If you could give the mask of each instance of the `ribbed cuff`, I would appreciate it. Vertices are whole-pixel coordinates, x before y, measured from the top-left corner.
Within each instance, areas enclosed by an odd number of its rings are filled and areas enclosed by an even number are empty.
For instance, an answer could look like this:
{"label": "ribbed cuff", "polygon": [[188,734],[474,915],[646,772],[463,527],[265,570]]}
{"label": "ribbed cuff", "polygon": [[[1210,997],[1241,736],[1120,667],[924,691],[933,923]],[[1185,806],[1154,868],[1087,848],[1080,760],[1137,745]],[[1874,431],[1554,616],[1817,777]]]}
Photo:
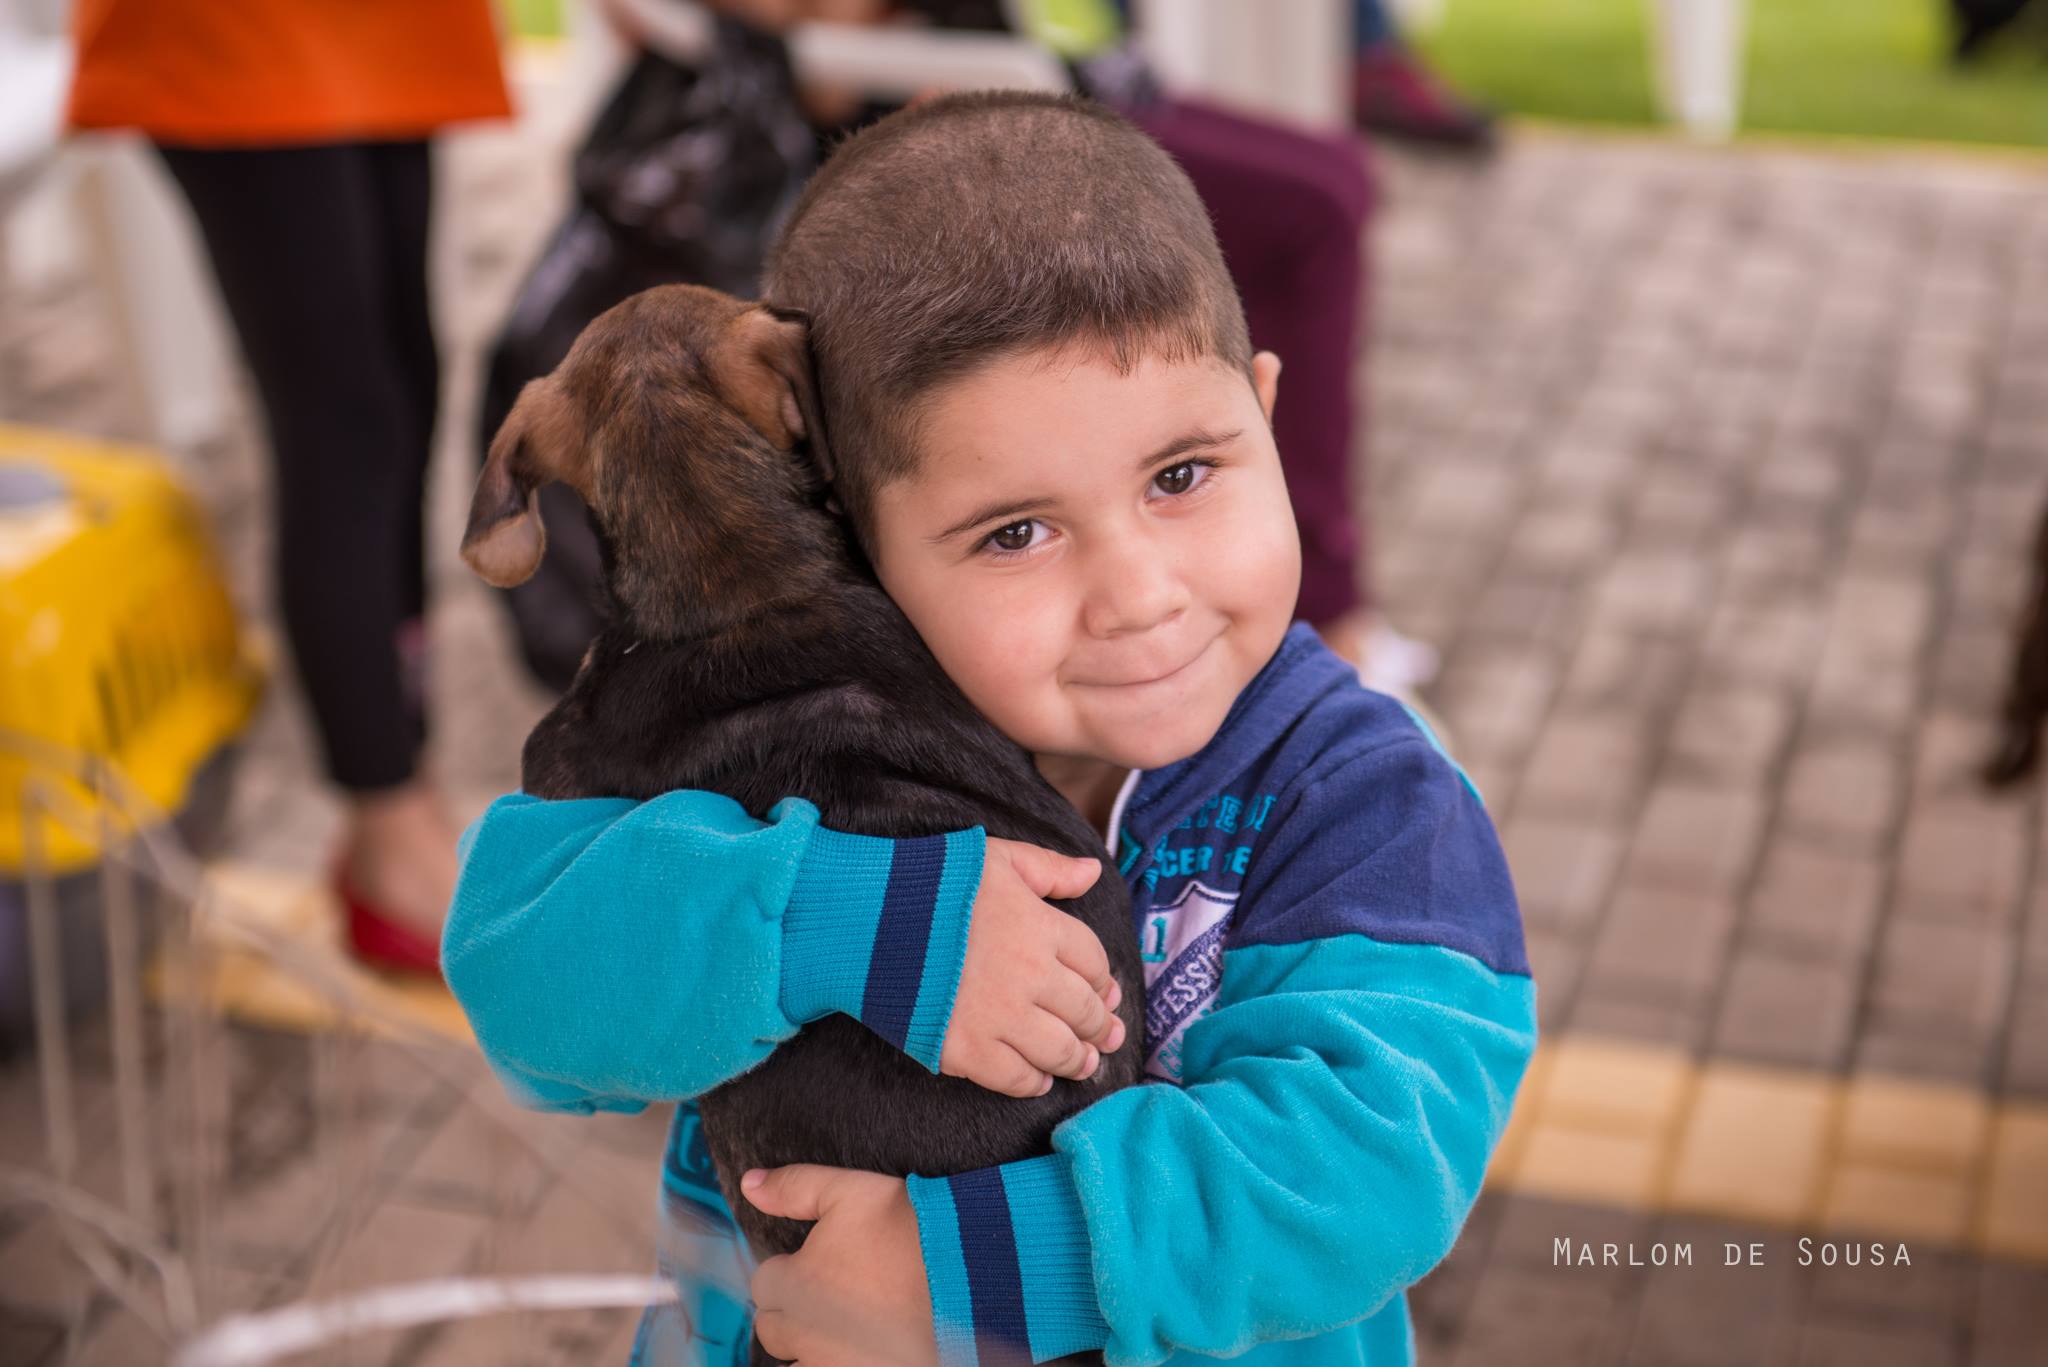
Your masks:
{"label": "ribbed cuff", "polygon": [[1085,1222],[1068,1159],[1056,1154],[938,1179],[910,1176],[907,1184],[918,1222],[942,1367],[992,1367],[998,1363],[1042,1362],[1072,1353],[1101,1349],[1108,1341],[1108,1329],[1097,1300]]}
{"label": "ribbed cuff", "polygon": [[973,902],[980,885],[985,839],[980,827],[938,836],[898,840],[848,834],[820,826],[813,831],[784,912],[780,1003],[786,1017],[800,1024],[837,1011],[853,1016],[936,1074],[963,964]]}

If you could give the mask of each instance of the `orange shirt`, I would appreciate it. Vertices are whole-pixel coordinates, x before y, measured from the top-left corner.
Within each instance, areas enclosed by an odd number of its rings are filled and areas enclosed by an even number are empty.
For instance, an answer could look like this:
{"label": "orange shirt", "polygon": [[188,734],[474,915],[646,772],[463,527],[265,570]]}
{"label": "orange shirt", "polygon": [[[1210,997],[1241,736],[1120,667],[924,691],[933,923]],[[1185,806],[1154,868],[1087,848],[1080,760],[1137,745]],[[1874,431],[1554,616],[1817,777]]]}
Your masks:
{"label": "orange shirt", "polygon": [[77,0],[74,23],[78,53],[68,119],[74,128],[136,128],[162,142],[209,146],[246,146],[420,137],[449,122],[509,115],[490,0]]}

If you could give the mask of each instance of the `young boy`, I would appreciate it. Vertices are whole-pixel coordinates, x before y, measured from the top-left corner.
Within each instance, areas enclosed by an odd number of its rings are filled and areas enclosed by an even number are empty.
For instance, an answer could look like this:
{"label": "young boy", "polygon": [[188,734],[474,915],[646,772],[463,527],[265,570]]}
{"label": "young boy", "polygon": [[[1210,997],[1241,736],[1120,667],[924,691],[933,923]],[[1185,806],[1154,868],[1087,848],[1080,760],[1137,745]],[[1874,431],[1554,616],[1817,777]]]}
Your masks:
{"label": "young boy", "polygon": [[[1103,833],[1129,886],[1148,979],[1145,1038],[1123,1044],[1099,945],[1038,898],[1071,895],[1092,881],[1089,863],[958,832],[921,843],[944,857],[906,918],[894,843],[820,828],[808,803],[778,804],[764,822],[711,793],[676,793],[645,803],[501,798],[467,836],[444,968],[497,1071],[522,1100],[562,1110],[687,1101],[764,1058],[805,1021],[841,1010],[880,1029],[925,1066],[1020,1095],[1088,1074],[1102,1049],[1145,1050],[1147,1083],[1104,1097],[1055,1131],[1053,1153],[997,1169],[907,1180],[807,1166],[747,1175],[743,1187],[763,1210],[816,1223],[803,1248],[739,1285],[764,1348],[810,1367],[1038,1361],[1095,1348],[1120,1365],[1242,1355],[1246,1362],[1401,1365],[1414,1359],[1404,1294],[1450,1248],[1474,1198],[1535,1040],[1535,1013],[1516,900],[1478,792],[1402,704],[1364,688],[1304,627],[1289,628],[1300,556],[1269,422],[1280,364],[1254,354],[1207,218],[1186,179],[1155,143],[1085,102],[1021,94],[950,96],[893,116],[850,139],[799,202],[770,262],[767,296],[807,310],[837,464],[836,492],[885,586],[965,693]],[[680,1313],[652,1314],[640,1356],[746,1362],[749,1311],[715,1289]],[[683,1224],[731,1238],[730,1218],[697,1138],[693,1106],[679,1105],[666,1170],[667,1209]]]}

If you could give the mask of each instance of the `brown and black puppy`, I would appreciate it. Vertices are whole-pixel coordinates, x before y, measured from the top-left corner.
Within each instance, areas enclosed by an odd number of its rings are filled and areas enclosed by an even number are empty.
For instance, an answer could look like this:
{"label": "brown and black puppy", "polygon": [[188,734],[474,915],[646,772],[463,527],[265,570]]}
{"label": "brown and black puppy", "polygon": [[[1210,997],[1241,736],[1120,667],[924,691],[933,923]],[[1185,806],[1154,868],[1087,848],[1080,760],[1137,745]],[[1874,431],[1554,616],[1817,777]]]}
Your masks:
{"label": "brown and black puppy", "polygon": [[[1124,992],[1119,1010],[1133,1045],[1142,1037],[1143,974],[1125,890],[1096,832],[1037,772],[1029,755],[990,725],[954,686],[868,568],[825,499],[829,472],[803,319],[697,287],[666,286],[631,297],[593,322],[553,374],[529,383],[493,442],[476,491],[462,553],[483,579],[504,587],[530,576],[545,550],[535,491],[554,479],[576,488],[596,515],[611,615],[564,699],[533,730],[523,752],[523,788],[541,797],[623,796],[640,800],[683,787],[722,792],[759,816],[787,795],[809,799],[835,828],[902,839],[982,825],[989,834],[1103,860],[1104,875],[1087,895],[1064,906],[1097,933]],[[1119,1048],[1087,1084],[1058,1079],[1046,1096],[1017,1100],[926,1069],[848,1016],[814,1021],[760,1066],[701,1099],[704,1132],[727,1200],[758,1257],[794,1251],[809,1226],[761,1214],[736,1191],[744,1170],[805,1161],[900,1174],[945,1175],[1048,1152],[1053,1127],[1101,1095],[1138,1079],[1141,1050]]]}

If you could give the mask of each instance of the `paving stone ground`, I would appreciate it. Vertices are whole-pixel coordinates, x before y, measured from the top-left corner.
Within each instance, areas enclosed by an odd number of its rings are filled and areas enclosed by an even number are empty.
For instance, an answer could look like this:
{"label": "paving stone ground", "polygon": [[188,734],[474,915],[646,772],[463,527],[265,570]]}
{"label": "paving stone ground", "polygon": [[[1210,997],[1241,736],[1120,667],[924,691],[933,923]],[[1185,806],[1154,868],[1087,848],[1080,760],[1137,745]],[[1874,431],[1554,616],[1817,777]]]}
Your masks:
{"label": "paving stone ground", "polygon": [[2043,1053],[2014,1017],[2042,998],[2037,867],[2042,811],[2034,788],[1993,796],[1976,785],[2025,584],[2026,547],[2048,484],[2048,202],[2038,178],[1966,163],[1546,141],[1526,143],[1487,174],[1395,161],[1378,249],[1370,482],[1379,592],[1401,620],[1447,650],[1436,697],[1514,855],[1549,1025],[1654,1037],[1726,1054],[1830,1068],[1869,1066],[2035,1097],[2048,1092]]}
{"label": "paving stone ground", "polygon": [[[2048,1099],[2048,878],[2038,784],[1994,796],[1975,785],[2023,592],[2028,538],[2048,490],[2048,185],[2036,166],[1915,153],[1696,150],[1661,140],[1525,135],[1485,167],[1383,156],[1370,337],[1359,377],[1370,415],[1360,466],[1377,595],[1398,625],[1444,651],[1443,675],[1428,691],[1497,822],[1518,880],[1546,1033],[1671,1044],[1705,1058],[1961,1084],[1995,1101]],[[1508,1362],[1976,1366],[2048,1361],[2048,1271],[1927,1249],[1906,1269],[1797,1267],[1796,1231],[1489,1192],[1451,1258],[1414,1295],[1424,1362],[1459,1367]],[[452,556],[472,465],[466,441],[479,352],[560,192],[546,159],[508,135],[477,135],[450,149],[441,310],[449,357],[448,434],[433,494],[436,765],[470,808],[516,783],[516,742],[545,703],[517,674],[495,606]],[[463,1192],[462,1090],[428,1078],[409,1090],[377,1185],[378,1235],[427,1268],[551,1227],[545,1175],[494,1206]],[[134,424],[107,372],[108,340],[88,284],[67,277],[15,286],[0,308],[0,402],[9,418],[120,434]],[[317,791],[304,722],[287,687],[268,703],[248,751],[231,844],[237,858],[318,872],[334,835],[334,809]],[[243,602],[264,613],[261,461],[246,402],[230,435],[181,459],[219,519]],[[41,1231],[17,1221],[0,1232],[0,1360],[53,1361],[71,1301],[28,1302],[3,1269]],[[1693,1268],[1557,1266],[1558,1241],[1692,1247]],[[643,1200],[659,1138],[648,1126],[605,1137],[620,1200]],[[522,1340],[516,1361],[577,1361],[617,1327],[606,1321]],[[412,1338],[393,1360],[475,1360],[471,1340]],[[252,1066],[293,1046],[250,1032],[233,1046]],[[1724,1245],[1760,1242],[1766,1267],[1721,1267]],[[17,1070],[0,1142],[24,1144]]]}
{"label": "paving stone ground", "polygon": [[[1630,1037],[1721,1057],[1857,1076],[1866,1071],[1960,1083],[2000,1099],[2048,1095],[2041,805],[2035,788],[1995,797],[1976,786],[2024,588],[2028,539],[2048,489],[2048,199],[2038,175],[1967,163],[1528,138],[1488,171],[1389,160],[1377,255],[1369,482],[1378,590],[1398,621],[1447,652],[1434,696],[1501,829],[1522,898],[1546,1032]],[[1799,1268],[1797,1232],[1488,1194],[1454,1255],[1415,1295],[1426,1361],[2015,1364],[2048,1357],[2048,1279],[2037,1269],[1924,1251],[1911,1269]],[[1691,1238],[1700,1269],[1556,1267],[1555,1239],[1650,1246]],[[1768,1268],[1720,1268],[1723,1243],[1765,1242]]]}

